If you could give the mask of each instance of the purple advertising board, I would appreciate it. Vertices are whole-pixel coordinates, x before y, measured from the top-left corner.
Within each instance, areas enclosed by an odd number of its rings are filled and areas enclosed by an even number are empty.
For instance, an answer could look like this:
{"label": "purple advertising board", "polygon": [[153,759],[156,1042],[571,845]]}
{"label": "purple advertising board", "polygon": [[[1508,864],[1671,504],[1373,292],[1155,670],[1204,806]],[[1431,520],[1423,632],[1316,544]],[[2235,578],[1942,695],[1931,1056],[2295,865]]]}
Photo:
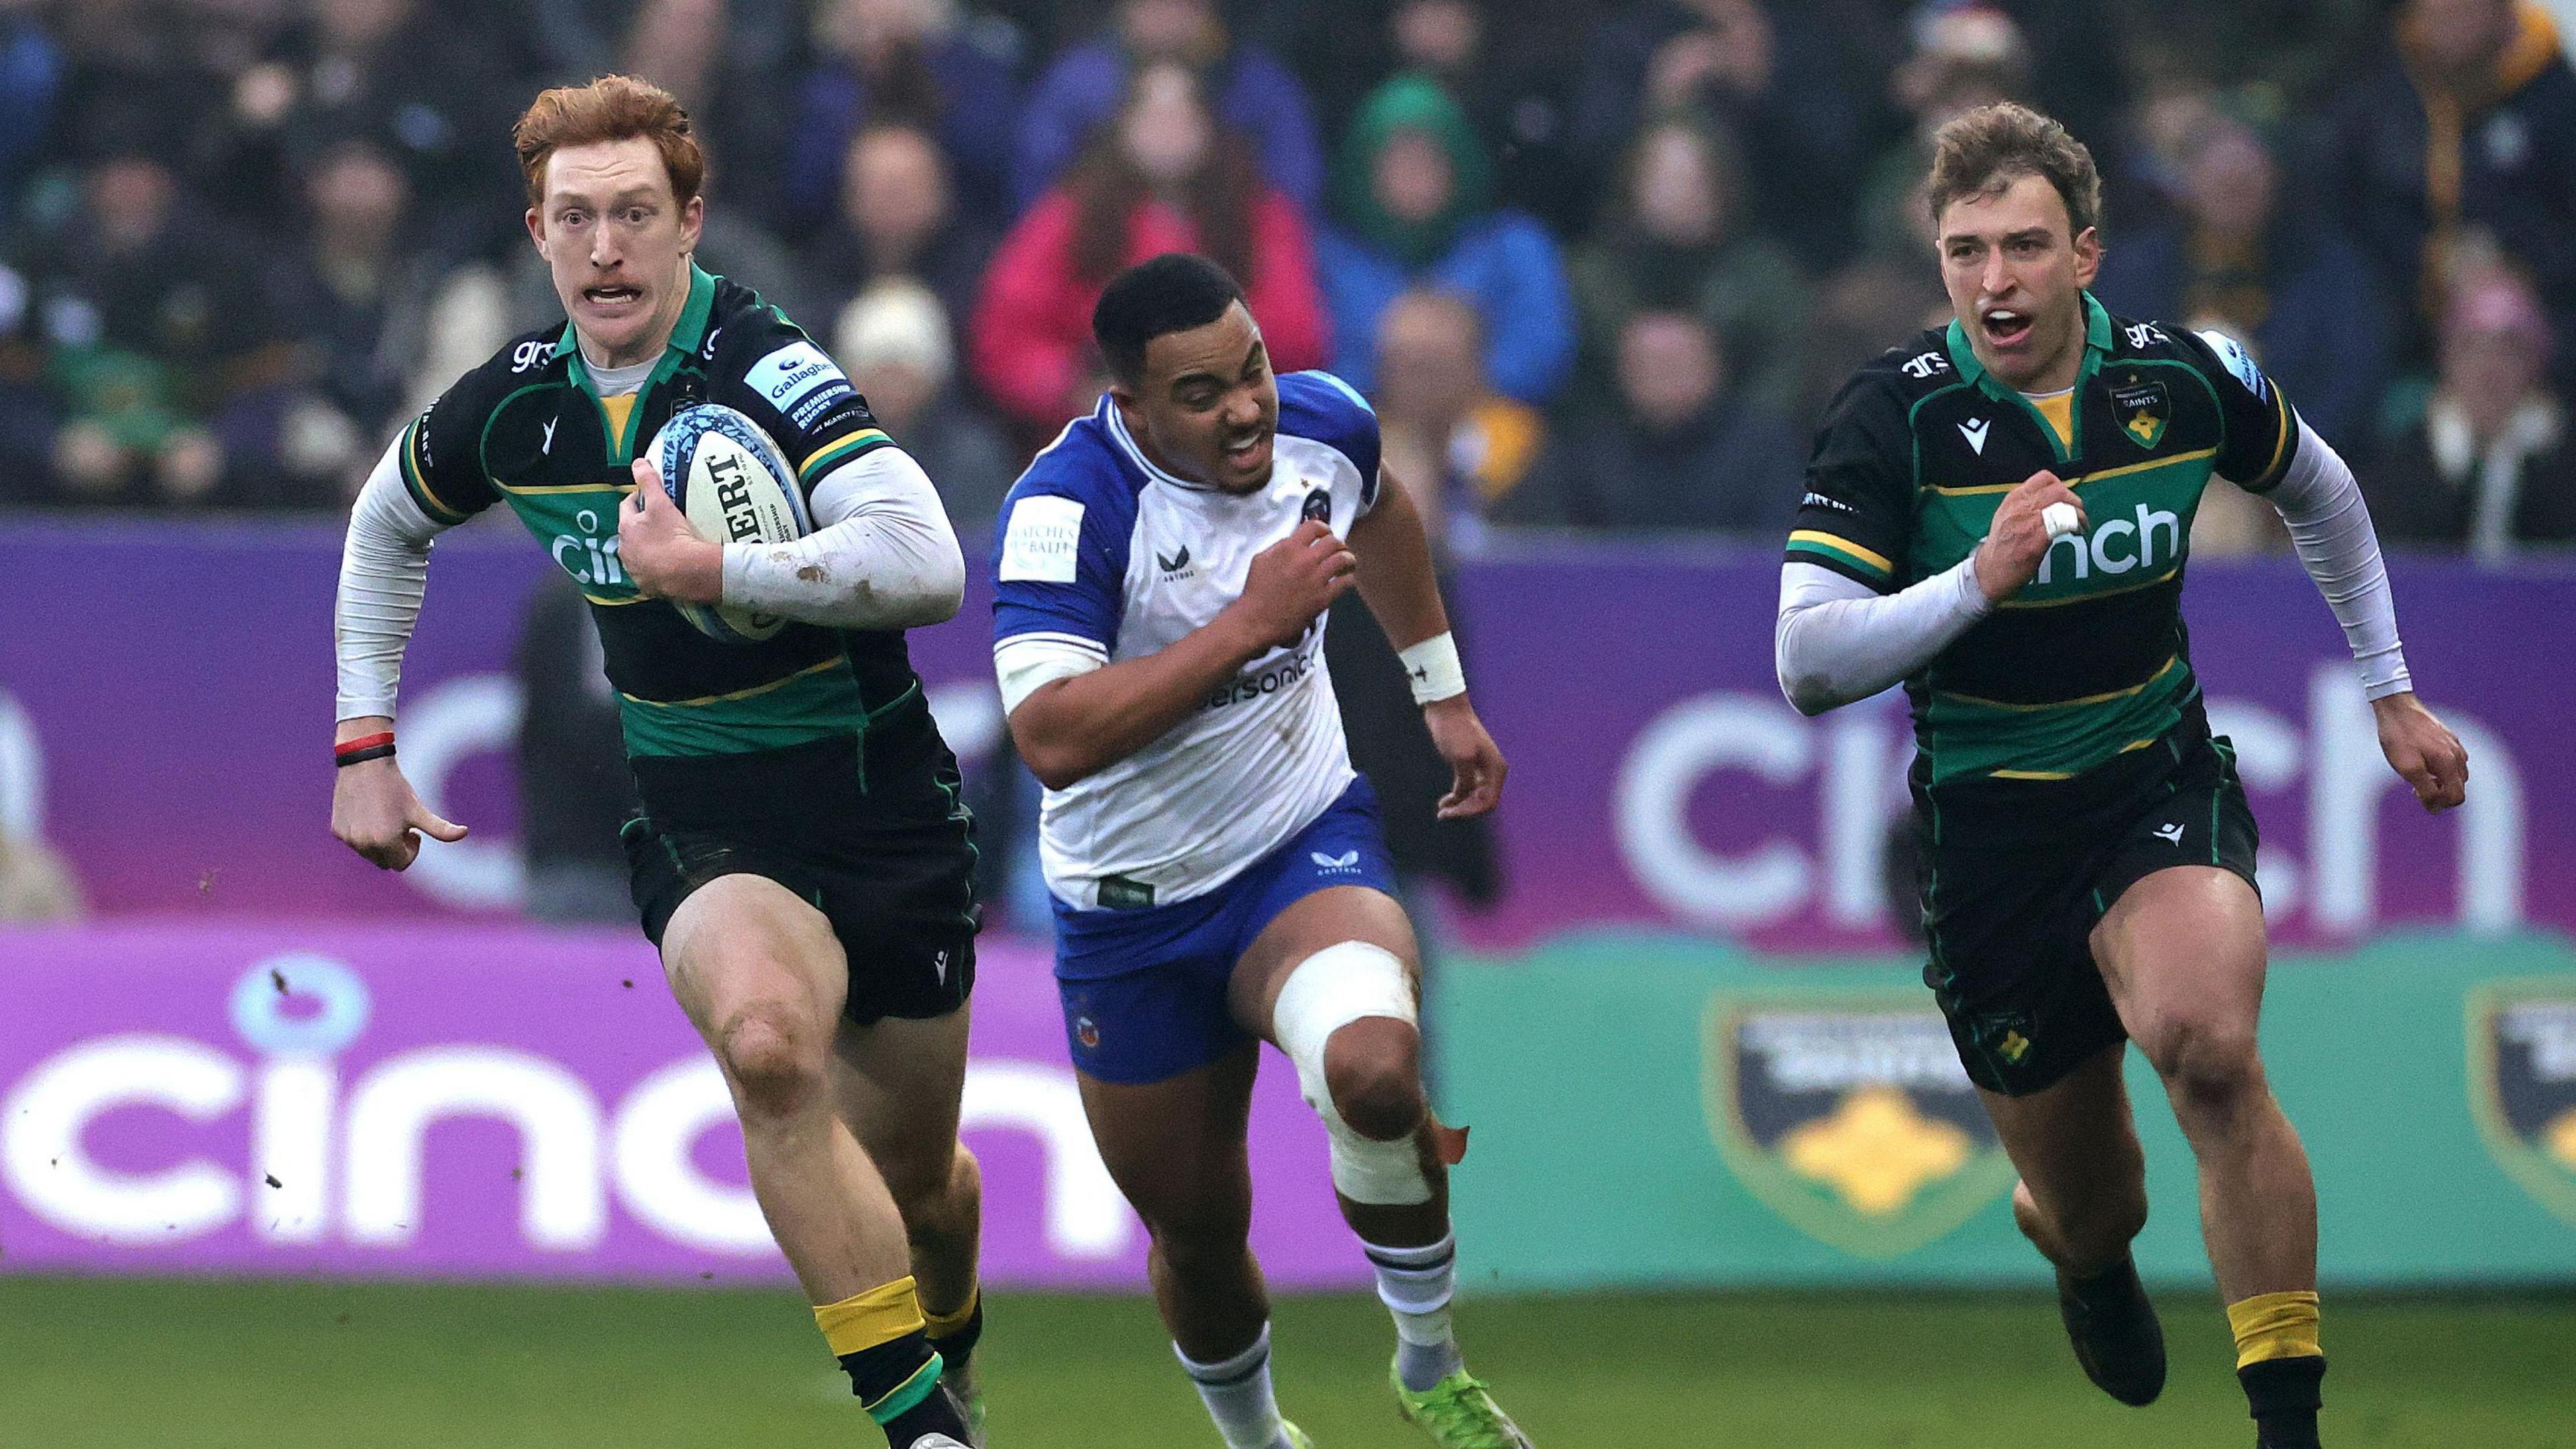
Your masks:
{"label": "purple advertising board", "polygon": [[[0,1271],[587,1278],[689,1281],[784,1280],[787,1274],[750,1192],[725,1086],[665,988],[653,950],[634,932],[418,922],[394,927],[147,925],[0,932],[13,1005],[0,1041]],[[981,954],[962,1133],[984,1167],[984,1274],[1001,1285],[1141,1288],[1147,1237],[1109,1180],[1084,1123],[1044,954],[991,938]],[[1337,1288],[1367,1281],[1365,1263],[1334,1209],[1323,1138],[1284,1061],[1266,1061],[1254,1100],[1255,1248],[1274,1283]]]}
{"label": "purple advertising board", "polygon": [[[339,550],[334,526],[15,523],[0,531],[0,823],[39,830],[65,854],[100,913],[195,920],[505,918],[518,895],[509,750],[519,704],[508,666],[524,604],[549,564],[521,533],[498,521],[462,529],[441,543],[403,687],[403,760],[426,797],[476,833],[396,877],[366,867],[328,837],[331,598]],[[1889,944],[1880,848],[1908,750],[1902,702],[1891,695],[1811,722],[1783,703],[1771,674],[1776,556],[1762,548],[1518,545],[1461,567],[1457,594],[1476,701],[1515,767],[1500,822],[1507,883],[1497,905],[1456,925],[1474,945],[1509,951],[1570,930],[1646,926],[1718,933],[1772,952],[1836,951]],[[2184,604],[2214,720],[2232,739],[2262,827],[2267,909],[2282,940],[2331,946],[2393,924],[2455,924],[2495,933],[2525,922],[2576,931],[2576,816],[2545,805],[2576,785],[2576,570],[2557,562],[2489,573],[2457,562],[2400,558],[2391,565],[2410,659],[2423,692],[2468,739],[2474,766],[2469,808],[2438,820],[2423,816],[2384,765],[2333,619],[2294,561],[2195,562]],[[972,774],[999,733],[988,651],[989,587],[981,569],[959,620],[913,633],[913,650],[944,724]]]}

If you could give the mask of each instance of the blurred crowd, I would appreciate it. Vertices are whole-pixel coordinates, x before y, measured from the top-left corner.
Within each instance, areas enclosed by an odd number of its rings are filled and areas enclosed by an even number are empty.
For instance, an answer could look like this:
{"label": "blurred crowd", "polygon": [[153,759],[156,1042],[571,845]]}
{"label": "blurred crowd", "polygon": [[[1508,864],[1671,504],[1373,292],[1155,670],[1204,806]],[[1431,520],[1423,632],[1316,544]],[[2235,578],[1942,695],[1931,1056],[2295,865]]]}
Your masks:
{"label": "blurred crowd", "polygon": [[[833,351],[978,538],[1021,462],[1104,386],[1086,331],[1091,299],[1120,265],[1174,247],[1209,252],[1244,279],[1280,370],[1327,365],[1374,397],[1392,466],[1464,551],[1498,528],[1693,530],[1776,538],[1794,509],[1806,442],[1835,387],[1858,363],[1945,315],[1922,197],[1929,136],[1963,108],[2016,97],[2066,120],[2106,172],[2108,256],[2096,292],[2113,311],[2235,334],[2361,472],[2384,538],[2491,559],[2576,538],[2576,79],[2548,11],[2516,0],[2165,0],[2154,6],[2000,0],[0,0],[0,507],[340,508],[405,417],[510,336],[560,317],[526,236],[508,127],[536,88],[623,69],[681,96],[711,156],[704,265],[755,285]],[[2204,552],[2284,547],[2267,508],[2215,489],[2194,542]]]}

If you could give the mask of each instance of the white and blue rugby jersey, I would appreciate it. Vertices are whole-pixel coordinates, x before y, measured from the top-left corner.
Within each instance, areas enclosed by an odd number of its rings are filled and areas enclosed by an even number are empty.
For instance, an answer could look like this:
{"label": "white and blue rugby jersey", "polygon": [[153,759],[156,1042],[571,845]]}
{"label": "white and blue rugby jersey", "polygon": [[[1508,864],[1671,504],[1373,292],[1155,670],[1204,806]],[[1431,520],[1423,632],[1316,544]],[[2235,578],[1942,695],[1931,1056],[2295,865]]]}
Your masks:
{"label": "white and blue rugby jersey", "polygon": [[[1150,655],[1206,625],[1241,594],[1251,559],[1309,518],[1324,519],[1339,537],[1375,503],[1379,481],[1379,425],[1367,402],[1338,378],[1316,370],[1278,377],[1279,415],[1270,485],[1241,497],[1179,479],[1149,461],[1107,396],[1036,458],[1005,499],[997,540],[996,653],[1073,650],[1095,666]],[[1051,891],[1077,909],[1162,904],[1216,889],[1317,819],[1355,779],[1323,657],[1325,621],[1320,615],[1294,645],[1256,659],[1159,741],[1066,789],[1046,791],[1041,822],[1041,858]]]}

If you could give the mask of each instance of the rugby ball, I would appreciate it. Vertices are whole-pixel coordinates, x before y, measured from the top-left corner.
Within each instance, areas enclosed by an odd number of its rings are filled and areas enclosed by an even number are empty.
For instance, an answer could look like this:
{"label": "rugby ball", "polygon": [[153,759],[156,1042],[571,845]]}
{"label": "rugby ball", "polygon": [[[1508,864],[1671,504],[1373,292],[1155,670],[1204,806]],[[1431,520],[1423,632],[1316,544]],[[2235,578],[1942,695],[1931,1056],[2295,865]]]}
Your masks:
{"label": "rugby ball", "polygon": [[[649,443],[647,452],[667,492],[701,538],[724,543],[781,543],[801,538],[811,530],[810,519],[794,473],[778,446],[757,423],[739,410],[716,404],[696,404],[679,409]],[[789,621],[783,617],[740,608],[676,603],[674,607],[691,625],[714,640],[737,644],[757,643],[775,636]]]}

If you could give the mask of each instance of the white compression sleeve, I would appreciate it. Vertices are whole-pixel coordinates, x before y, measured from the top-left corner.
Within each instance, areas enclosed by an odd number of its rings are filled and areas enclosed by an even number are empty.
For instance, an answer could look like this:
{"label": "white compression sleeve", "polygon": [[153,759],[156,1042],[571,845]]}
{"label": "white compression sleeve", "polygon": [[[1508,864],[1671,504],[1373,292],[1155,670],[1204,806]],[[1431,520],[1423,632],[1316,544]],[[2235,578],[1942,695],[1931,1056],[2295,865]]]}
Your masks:
{"label": "white compression sleeve", "polygon": [[2390,584],[2363,494],[2346,462],[2302,420],[2296,455],[2269,497],[2287,526],[2300,560],[2337,618],[2361,672],[2367,698],[2373,700],[2412,690],[2411,677],[2402,653]]}
{"label": "white compression sleeve", "polygon": [[1006,717],[1036,690],[1057,679],[1068,678],[1106,667],[1108,656],[1098,645],[1066,635],[1016,635],[995,645],[995,657],[998,685]]}
{"label": "white compression sleeve", "polygon": [[1775,638],[1775,667],[1783,693],[1803,714],[1812,715],[1873,695],[1915,672],[1992,609],[1976,581],[1973,556],[1950,569],[1891,595],[1879,595],[1865,585],[1816,564],[1784,563]]}
{"label": "white compression sleeve", "polygon": [[441,527],[421,510],[400,479],[399,436],[370,475],[353,507],[345,542],[334,613],[337,672],[337,719],[394,715],[403,655],[421,609],[432,542]]}
{"label": "white compression sleeve", "polygon": [[817,484],[811,497],[815,532],[788,544],[727,544],[723,569],[722,602],[826,626],[855,629],[911,628],[953,618],[962,602],[966,573],[959,545],[934,486],[917,462],[896,447],[880,447],[833,471]]}

